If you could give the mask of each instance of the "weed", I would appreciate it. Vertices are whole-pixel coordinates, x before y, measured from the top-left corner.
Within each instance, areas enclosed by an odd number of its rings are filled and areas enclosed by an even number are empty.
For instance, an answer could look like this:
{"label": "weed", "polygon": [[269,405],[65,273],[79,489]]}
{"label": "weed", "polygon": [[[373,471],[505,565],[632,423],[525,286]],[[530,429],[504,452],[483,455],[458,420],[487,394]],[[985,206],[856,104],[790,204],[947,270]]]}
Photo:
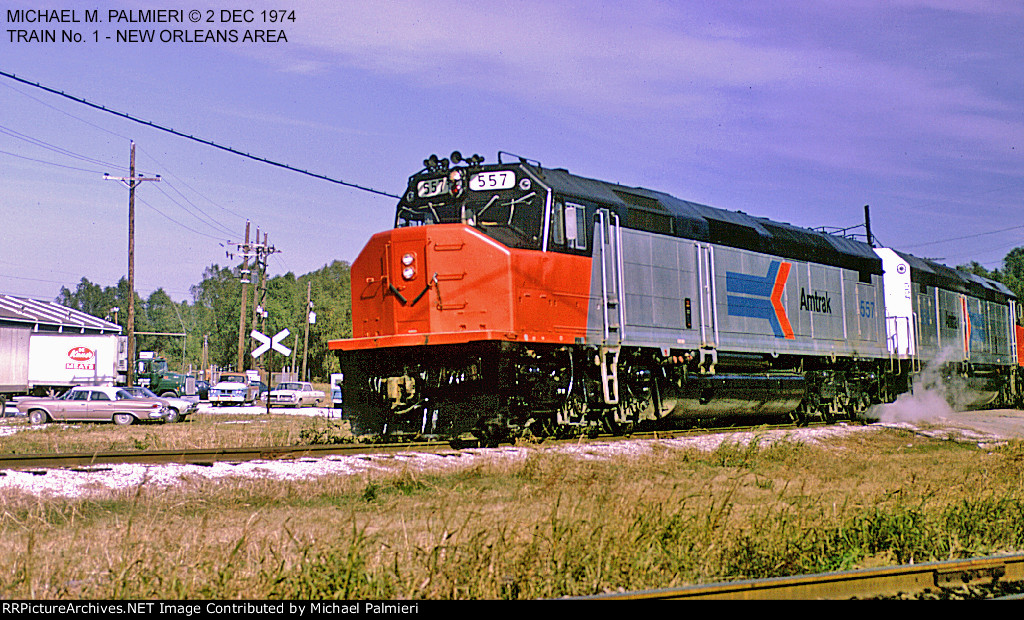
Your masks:
{"label": "weed", "polygon": [[[95,498],[39,498],[16,492],[0,494],[0,596],[7,598],[318,599],[466,598],[529,599],[655,588],[728,579],[775,576],[961,557],[1024,548],[1024,488],[1019,465],[1024,451],[1018,443],[990,451],[969,450],[940,441],[905,451],[908,438],[887,430],[818,447],[791,443],[726,444],[711,452],[665,447],[643,457],[585,461],[538,448],[517,465],[477,464],[454,473],[426,475],[410,468],[374,473],[372,478],[333,476],[313,480],[225,479],[164,488],[148,485]],[[932,441],[915,436],[916,445]]]}

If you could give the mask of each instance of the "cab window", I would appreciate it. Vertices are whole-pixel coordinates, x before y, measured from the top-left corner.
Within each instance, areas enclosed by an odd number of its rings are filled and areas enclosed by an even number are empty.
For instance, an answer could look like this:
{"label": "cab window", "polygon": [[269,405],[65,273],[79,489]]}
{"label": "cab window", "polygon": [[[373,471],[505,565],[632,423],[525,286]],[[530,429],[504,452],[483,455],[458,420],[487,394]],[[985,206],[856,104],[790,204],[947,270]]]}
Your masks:
{"label": "cab window", "polygon": [[549,245],[552,249],[587,250],[586,210],[585,206],[559,200],[552,203],[549,233]]}

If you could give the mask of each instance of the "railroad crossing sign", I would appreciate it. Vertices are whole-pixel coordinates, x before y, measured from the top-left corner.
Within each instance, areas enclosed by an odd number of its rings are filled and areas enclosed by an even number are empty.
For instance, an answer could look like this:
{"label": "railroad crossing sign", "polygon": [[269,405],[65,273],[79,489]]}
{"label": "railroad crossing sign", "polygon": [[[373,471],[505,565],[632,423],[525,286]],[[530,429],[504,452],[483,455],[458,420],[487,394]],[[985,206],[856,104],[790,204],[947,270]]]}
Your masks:
{"label": "railroad crossing sign", "polygon": [[272,348],[277,351],[286,356],[291,355],[291,349],[281,344],[281,340],[287,337],[290,333],[288,329],[285,329],[280,332],[271,338],[256,330],[251,331],[251,336],[262,343],[261,345],[252,351],[251,355],[256,358]]}

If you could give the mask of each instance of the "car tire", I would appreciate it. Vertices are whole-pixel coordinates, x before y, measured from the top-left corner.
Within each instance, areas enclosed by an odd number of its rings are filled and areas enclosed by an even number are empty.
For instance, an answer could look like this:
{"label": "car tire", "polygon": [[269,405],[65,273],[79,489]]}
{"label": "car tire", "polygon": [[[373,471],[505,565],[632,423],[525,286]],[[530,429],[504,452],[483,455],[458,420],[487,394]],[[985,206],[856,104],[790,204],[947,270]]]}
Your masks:
{"label": "car tire", "polygon": [[132,425],[135,419],[131,414],[125,413],[115,413],[113,416],[113,422],[117,425],[122,426]]}
{"label": "car tire", "polygon": [[160,397],[165,398],[176,398],[179,396],[173,391],[168,390],[159,395]]}
{"label": "car tire", "polygon": [[49,421],[49,416],[45,411],[38,409],[33,410],[29,411],[28,415],[30,423],[34,425],[40,425],[44,424]]}
{"label": "car tire", "polygon": [[176,423],[182,421],[182,417],[180,413],[177,409],[170,408],[165,418],[165,423]]}

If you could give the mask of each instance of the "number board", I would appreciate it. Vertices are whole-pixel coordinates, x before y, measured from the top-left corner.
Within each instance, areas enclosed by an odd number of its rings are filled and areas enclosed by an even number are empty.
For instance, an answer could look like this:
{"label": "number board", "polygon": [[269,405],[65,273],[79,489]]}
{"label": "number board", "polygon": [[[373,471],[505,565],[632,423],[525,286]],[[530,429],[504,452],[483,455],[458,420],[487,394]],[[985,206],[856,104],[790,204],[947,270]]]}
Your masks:
{"label": "number board", "polygon": [[483,191],[509,189],[515,186],[516,178],[514,171],[493,171],[474,174],[470,177],[469,188],[473,191]]}
{"label": "number board", "polygon": [[448,189],[447,177],[439,178],[421,181],[417,185],[417,197],[422,198],[432,197],[449,192]]}

